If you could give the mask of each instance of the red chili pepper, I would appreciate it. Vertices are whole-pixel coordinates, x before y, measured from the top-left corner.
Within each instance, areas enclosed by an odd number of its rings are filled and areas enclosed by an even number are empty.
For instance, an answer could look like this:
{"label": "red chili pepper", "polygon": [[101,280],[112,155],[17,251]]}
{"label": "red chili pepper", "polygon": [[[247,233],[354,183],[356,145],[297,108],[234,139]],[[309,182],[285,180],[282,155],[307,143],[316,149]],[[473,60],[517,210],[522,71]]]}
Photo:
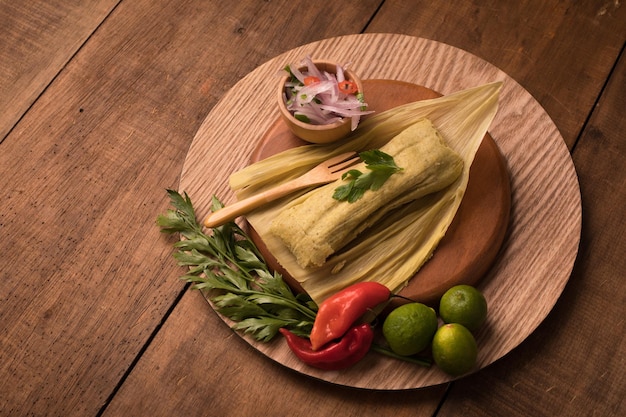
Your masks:
{"label": "red chili pepper", "polygon": [[357,84],[353,82],[348,80],[345,80],[338,83],[338,87],[341,92],[345,94],[353,94],[357,92],[358,92],[358,88]]}
{"label": "red chili pepper", "polygon": [[390,290],[385,286],[376,282],[360,282],[349,286],[326,299],[320,305],[313,326],[310,336],[313,351],[317,350],[330,341],[341,337],[355,322],[359,318],[368,310],[375,307],[388,299],[390,295]]}
{"label": "red chili pepper", "polygon": [[340,340],[327,344],[322,350],[313,350],[309,339],[297,336],[285,328],[278,329],[284,336],[288,345],[294,354],[301,360],[309,365],[320,369],[329,370],[337,370],[346,368],[355,364],[363,358],[369,350],[374,336],[374,332],[369,324],[365,323],[353,327],[348,330]]}
{"label": "red chili pepper", "polygon": [[312,76],[308,76],[304,78],[304,85],[306,86],[320,82],[320,80],[318,77]]}

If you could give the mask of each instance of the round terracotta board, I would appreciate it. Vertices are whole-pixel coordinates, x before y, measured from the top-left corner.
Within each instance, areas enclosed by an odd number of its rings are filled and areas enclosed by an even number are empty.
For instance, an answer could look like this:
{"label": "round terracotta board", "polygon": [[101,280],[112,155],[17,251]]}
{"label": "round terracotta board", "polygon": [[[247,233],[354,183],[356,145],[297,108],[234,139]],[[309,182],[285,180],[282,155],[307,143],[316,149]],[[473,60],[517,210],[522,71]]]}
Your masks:
{"label": "round terracotta board", "polygon": [[[404,297],[435,306],[444,291],[452,286],[461,283],[475,285],[486,272],[494,260],[504,238],[508,223],[510,208],[510,190],[508,173],[504,159],[491,136],[487,135],[478,150],[470,172],[470,181],[461,205],[453,222],[432,257],[399,293]],[[404,82],[389,80],[364,80],[363,84],[369,109],[379,112],[407,103],[441,96],[428,88]],[[279,152],[305,143],[292,134],[282,119],[278,119],[265,134],[252,155],[251,162],[255,162]],[[265,246],[262,239],[251,229],[250,234],[271,267],[280,272],[295,290],[300,290],[298,283],[279,264]],[[407,301],[395,297],[390,308]]]}
{"label": "round terracotta board", "polygon": [[[296,62],[309,53],[313,58],[347,62],[364,79],[396,80],[427,87],[444,95],[495,81],[503,81],[498,111],[489,131],[505,160],[510,175],[511,193],[510,221],[505,239],[493,264],[478,285],[489,302],[488,322],[476,335],[479,350],[476,371],[503,357],[527,338],[546,317],[558,299],[569,278],[577,254],[581,228],[581,211],[580,192],[575,170],[568,150],[557,128],[538,102],[517,82],[494,66],[467,52],[436,41],[397,34],[358,34],[326,39],[298,47],[277,56],[253,70],[228,91],[213,108],[199,128],[189,149],[181,174],[179,190],[189,193],[200,220],[210,212],[212,195],[218,195],[226,204],[235,200],[228,184],[229,174],[246,166],[262,138],[280,116],[274,102],[276,71],[288,62]],[[269,343],[261,343],[237,333],[260,353],[291,370],[331,383],[364,389],[391,390],[413,389],[447,382],[454,379],[434,367],[426,368],[371,354],[354,367],[340,372],[325,372],[306,366],[294,356],[281,338]]]}

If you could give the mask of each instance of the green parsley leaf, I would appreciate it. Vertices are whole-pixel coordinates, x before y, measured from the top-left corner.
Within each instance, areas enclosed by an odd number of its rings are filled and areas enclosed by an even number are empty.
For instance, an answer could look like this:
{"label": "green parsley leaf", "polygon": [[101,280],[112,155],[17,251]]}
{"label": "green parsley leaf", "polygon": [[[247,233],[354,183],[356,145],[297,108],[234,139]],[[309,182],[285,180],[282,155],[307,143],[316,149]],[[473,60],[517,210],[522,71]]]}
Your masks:
{"label": "green parsley leaf", "polygon": [[342,175],[342,179],[351,181],[336,188],[334,193],[333,198],[339,201],[346,201],[353,203],[363,197],[364,193],[368,190],[376,191],[395,173],[404,169],[397,166],[393,158],[389,155],[379,150],[362,151],[359,155],[370,171],[365,173],[355,169],[350,170]]}
{"label": "green parsley leaf", "polygon": [[[184,238],[174,244],[175,252],[174,257],[180,265],[188,268],[187,273],[180,278],[191,283],[194,289],[203,291],[210,299],[217,311],[235,322],[233,329],[242,331],[261,341],[269,341],[278,333],[278,329],[284,327],[301,336],[308,336],[316,316],[317,306],[306,294],[295,295],[279,274],[270,271],[262,256],[248,235],[234,222],[227,223],[206,233],[196,218],[191,200],[187,194],[182,195],[172,190],[167,190],[174,208],[157,217],[156,223],[164,234],[179,233]],[[214,196],[212,202],[212,211],[220,209],[224,205]]]}

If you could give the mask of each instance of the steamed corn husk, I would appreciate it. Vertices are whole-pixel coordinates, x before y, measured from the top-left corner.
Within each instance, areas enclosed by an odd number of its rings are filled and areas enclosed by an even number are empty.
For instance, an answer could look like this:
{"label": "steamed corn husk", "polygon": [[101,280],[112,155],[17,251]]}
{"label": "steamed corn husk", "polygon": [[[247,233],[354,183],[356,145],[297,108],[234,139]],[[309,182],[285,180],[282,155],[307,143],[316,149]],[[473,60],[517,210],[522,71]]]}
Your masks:
{"label": "steamed corn husk", "polygon": [[302,269],[286,246],[269,231],[272,221],[283,208],[302,193],[290,196],[257,210],[246,217],[274,257],[314,300],[319,303],[337,291],[358,281],[371,280],[380,282],[395,292],[399,291],[430,257],[452,221],[460,204],[467,186],[471,164],[483,138],[496,113],[501,82],[495,82],[438,98],[411,103],[374,115],[364,122],[346,139],[330,145],[309,145],[291,149],[255,163],[233,174],[229,183],[240,199],[300,175],[329,157],[349,151],[361,151],[380,148],[392,138],[422,118],[430,119],[449,146],[460,155],[464,162],[463,171],[456,181],[446,188],[400,207],[362,233],[345,248],[330,258],[322,267]]}

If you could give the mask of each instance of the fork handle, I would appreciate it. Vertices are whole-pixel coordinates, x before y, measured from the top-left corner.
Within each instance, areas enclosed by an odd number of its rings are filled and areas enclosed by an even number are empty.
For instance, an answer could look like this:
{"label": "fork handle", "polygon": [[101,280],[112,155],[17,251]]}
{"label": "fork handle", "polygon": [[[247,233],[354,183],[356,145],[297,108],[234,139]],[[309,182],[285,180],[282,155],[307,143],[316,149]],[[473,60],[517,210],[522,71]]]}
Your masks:
{"label": "fork handle", "polygon": [[297,178],[275,187],[249,197],[222,208],[208,215],[204,221],[204,226],[210,228],[217,227],[257,208],[267,203],[271,202],[292,192],[314,184],[301,181]]}

